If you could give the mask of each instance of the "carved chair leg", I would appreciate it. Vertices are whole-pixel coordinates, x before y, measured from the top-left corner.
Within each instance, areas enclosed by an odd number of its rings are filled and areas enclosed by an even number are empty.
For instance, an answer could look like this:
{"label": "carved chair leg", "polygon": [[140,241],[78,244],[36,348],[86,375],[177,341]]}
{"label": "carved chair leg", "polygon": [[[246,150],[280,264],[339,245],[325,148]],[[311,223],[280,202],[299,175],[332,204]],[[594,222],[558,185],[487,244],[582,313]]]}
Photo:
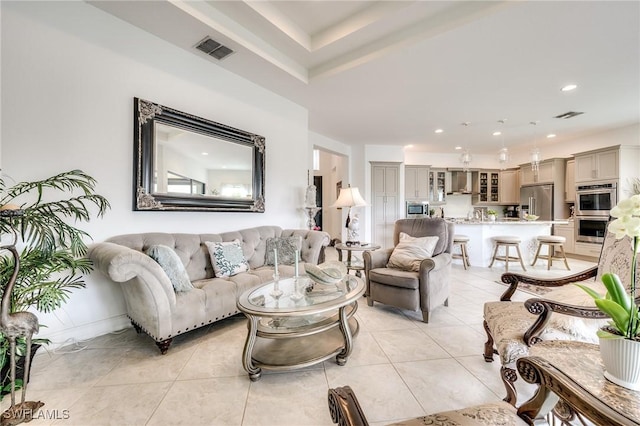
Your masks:
{"label": "carved chair leg", "polygon": [[328,390],[328,404],[332,422],[341,426],[351,425],[356,426],[368,426],[369,424],[356,396],[352,389],[348,386],[344,386]]}
{"label": "carved chair leg", "polygon": [[517,400],[517,392],[514,384],[517,379],[517,375],[516,370],[503,366],[501,368],[501,377],[507,393],[506,397],[503,400],[508,403],[515,407]]}
{"label": "carved chair leg", "polygon": [[171,338],[160,342],[156,342],[156,344],[160,350],[162,355],[166,354],[171,344],[173,339]]}
{"label": "carved chair leg", "polygon": [[485,362],[493,362],[494,346],[494,341],[486,321],[484,321],[483,324],[487,337],[487,341],[485,342],[484,351],[484,356]]}

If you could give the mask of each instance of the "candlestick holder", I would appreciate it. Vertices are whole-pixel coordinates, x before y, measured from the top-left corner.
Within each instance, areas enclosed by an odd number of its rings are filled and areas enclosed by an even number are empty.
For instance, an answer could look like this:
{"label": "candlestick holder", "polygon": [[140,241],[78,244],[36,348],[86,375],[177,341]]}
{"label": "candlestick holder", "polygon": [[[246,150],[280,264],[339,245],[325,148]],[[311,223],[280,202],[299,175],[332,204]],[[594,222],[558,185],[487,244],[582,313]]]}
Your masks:
{"label": "candlestick holder", "polygon": [[283,295],[283,291],[280,289],[279,284],[279,274],[275,273],[273,275],[274,282],[273,284],[273,288],[269,293],[273,298],[277,300]]}

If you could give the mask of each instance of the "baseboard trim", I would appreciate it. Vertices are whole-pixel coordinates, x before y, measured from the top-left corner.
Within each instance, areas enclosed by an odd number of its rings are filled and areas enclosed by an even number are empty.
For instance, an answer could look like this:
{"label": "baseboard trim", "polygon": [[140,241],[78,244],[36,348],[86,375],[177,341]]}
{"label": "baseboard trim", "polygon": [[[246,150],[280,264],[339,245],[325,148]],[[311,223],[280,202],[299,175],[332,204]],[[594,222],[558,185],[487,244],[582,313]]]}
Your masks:
{"label": "baseboard trim", "polygon": [[123,329],[132,327],[131,323],[128,317],[124,314],[118,316],[69,328],[49,334],[46,333],[46,328],[41,328],[40,333],[33,337],[40,338],[49,339],[51,343],[46,348],[50,350],[79,342],[90,340],[96,337]]}

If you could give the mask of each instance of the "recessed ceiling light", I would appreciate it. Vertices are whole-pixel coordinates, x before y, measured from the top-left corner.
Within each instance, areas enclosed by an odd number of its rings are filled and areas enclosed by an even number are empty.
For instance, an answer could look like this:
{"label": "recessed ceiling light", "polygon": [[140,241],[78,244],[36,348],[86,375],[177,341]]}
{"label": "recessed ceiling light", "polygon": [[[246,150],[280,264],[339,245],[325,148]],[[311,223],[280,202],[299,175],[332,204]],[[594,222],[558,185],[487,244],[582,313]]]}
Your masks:
{"label": "recessed ceiling light", "polygon": [[209,155],[208,152],[202,152],[201,155],[205,156]]}
{"label": "recessed ceiling light", "polygon": [[561,91],[566,92],[574,90],[578,87],[577,86],[576,84],[569,84],[563,87],[562,87]]}
{"label": "recessed ceiling light", "polygon": [[440,133],[443,133],[443,129],[437,129],[433,132],[438,134]]}
{"label": "recessed ceiling light", "polygon": [[456,145],[455,150],[460,150],[463,148],[461,146],[457,146]]}
{"label": "recessed ceiling light", "polygon": [[499,136],[501,135],[501,131],[495,131],[494,133],[493,131],[493,136]]}
{"label": "recessed ceiling light", "polygon": [[549,134],[545,137],[550,138],[555,138],[556,136],[556,134]]}
{"label": "recessed ceiling light", "polygon": [[406,148],[411,148],[415,145],[411,144],[409,144],[404,147]]}

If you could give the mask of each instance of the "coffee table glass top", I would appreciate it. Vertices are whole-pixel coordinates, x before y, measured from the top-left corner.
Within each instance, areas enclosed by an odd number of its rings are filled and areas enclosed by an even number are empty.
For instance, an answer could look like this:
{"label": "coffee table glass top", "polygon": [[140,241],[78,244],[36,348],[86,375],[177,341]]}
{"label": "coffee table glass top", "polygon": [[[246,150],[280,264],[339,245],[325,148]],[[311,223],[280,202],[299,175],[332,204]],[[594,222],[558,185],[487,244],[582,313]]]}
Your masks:
{"label": "coffee table glass top", "polygon": [[333,309],[337,306],[345,305],[354,301],[362,294],[365,285],[363,280],[347,275],[340,283],[332,285],[325,285],[313,282],[308,276],[298,277],[297,288],[296,292],[296,280],[292,278],[279,279],[278,285],[281,295],[275,292],[275,282],[266,283],[256,288],[247,291],[241,295],[238,301],[238,305],[243,311],[257,315],[263,314],[283,316],[290,315],[295,316],[310,313],[317,313]]}

